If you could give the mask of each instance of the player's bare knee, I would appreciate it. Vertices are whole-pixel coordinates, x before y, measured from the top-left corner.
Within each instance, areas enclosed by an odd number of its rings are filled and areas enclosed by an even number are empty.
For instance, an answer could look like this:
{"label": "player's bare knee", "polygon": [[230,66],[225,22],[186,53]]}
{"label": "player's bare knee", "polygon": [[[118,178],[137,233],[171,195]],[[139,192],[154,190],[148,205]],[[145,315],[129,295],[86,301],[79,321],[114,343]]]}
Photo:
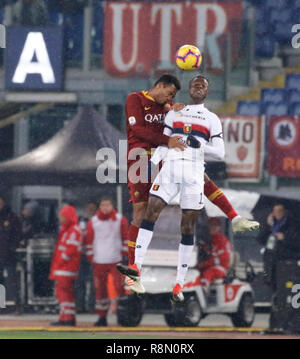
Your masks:
{"label": "player's bare knee", "polygon": [[133,208],[133,215],[132,224],[137,227],[140,227],[141,223],[145,216],[147,208],[147,202],[142,202],[144,203],[139,203],[134,205]]}
{"label": "player's bare knee", "polygon": [[193,234],[195,229],[196,219],[197,219],[198,211],[190,210],[186,210],[182,211],[181,232],[183,234]]}
{"label": "player's bare knee", "polygon": [[159,216],[162,210],[165,206],[165,204],[161,199],[154,197],[150,197],[147,208],[146,213],[145,219],[149,220],[147,221],[155,222]]}

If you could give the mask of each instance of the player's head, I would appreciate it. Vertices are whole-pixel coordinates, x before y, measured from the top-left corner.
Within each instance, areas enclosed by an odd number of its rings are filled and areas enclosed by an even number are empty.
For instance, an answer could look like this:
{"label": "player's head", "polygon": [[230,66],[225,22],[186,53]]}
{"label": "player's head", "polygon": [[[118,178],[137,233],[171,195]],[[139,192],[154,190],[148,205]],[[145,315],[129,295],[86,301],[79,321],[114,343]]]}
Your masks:
{"label": "player's head", "polygon": [[170,74],[164,74],[156,81],[153,87],[149,92],[151,92],[151,95],[157,103],[162,104],[164,104],[171,100],[175,97],[177,92],[181,89],[181,86],[179,80],[174,76]]}
{"label": "player's head", "polygon": [[100,201],[99,206],[100,211],[104,214],[108,214],[112,212],[114,208],[114,203],[112,199],[113,198],[107,197],[102,197]]}
{"label": "player's head", "polygon": [[193,103],[198,104],[203,102],[207,96],[209,91],[209,81],[205,76],[201,75],[197,75],[190,80],[189,85],[189,91],[190,97]]}

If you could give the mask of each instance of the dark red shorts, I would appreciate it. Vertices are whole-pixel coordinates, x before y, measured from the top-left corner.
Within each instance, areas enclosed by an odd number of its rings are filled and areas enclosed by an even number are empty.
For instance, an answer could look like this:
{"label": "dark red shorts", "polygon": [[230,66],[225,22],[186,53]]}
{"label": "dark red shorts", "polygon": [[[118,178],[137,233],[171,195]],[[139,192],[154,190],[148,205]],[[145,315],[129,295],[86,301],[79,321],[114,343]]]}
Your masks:
{"label": "dark red shorts", "polygon": [[[151,177],[151,168],[150,155],[148,155],[148,161],[147,174],[148,182],[145,183],[141,182],[134,183],[132,182],[128,179],[128,185],[130,196],[129,202],[133,203],[146,202],[148,201],[149,196],[149,192],[151,188],[152,184]],[[128,164],[128,169],[133,165],[136,161],[129,161]],[[137,174],[139,175],[139,170]]]}
{"label": "dark red shorts", "polygon": [[152,184],[151,182],[147,183],[140,183],[142,182],[135,183],[131,183],[129,182],[128,186],[130,194],[130,197],[129,202],[136,203],[143,202],[147,202],[149,197],[149,192],[151,188]]}

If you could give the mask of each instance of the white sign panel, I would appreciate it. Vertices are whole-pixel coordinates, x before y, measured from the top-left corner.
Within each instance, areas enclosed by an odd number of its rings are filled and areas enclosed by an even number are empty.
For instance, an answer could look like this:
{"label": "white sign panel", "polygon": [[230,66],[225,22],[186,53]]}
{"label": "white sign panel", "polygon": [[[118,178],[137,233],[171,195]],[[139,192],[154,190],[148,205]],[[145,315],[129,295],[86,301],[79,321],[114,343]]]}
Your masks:
{"label": "white sign panel", "polygon": [[264,155],[263,141],[264,137],[264,131],[263,118],[256,116],[243,116],[229,115],[227,116],[220,116],[223,127],[224,138],[226,154],[225,159],[227,167],[227,173],[229,180],[236,181],[258,182],[260,180]]}

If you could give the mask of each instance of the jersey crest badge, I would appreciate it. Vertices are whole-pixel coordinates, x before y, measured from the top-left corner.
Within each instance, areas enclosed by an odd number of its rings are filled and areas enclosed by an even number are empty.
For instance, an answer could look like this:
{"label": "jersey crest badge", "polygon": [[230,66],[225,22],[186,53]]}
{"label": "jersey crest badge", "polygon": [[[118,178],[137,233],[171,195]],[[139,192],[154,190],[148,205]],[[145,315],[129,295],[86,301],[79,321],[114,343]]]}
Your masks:
{"label": "jersey crest badge", "polygon": [[134,116],[130,116],[128,120],[128,121],[131,126],[136,124],[136,118]]}
{"label": "jersey crest badge", "polygon": [[192,125],[190,124],[184,124],[184,125],[183,129],[184,133],[189,134],[192,132]]}

